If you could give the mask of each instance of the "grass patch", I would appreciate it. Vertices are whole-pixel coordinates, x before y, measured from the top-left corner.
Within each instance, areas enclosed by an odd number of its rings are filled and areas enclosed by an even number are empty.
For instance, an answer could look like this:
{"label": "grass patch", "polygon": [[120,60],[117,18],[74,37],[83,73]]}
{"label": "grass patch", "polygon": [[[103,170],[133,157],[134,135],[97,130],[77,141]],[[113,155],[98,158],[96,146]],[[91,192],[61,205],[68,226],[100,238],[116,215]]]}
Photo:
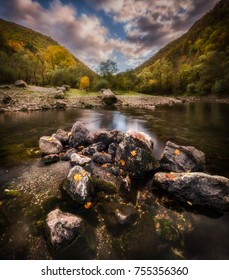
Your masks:
{"label": "grass patch", "polygon": [[138,93],[140,92],[128,91],[114,91],[115,95],[128,96],[143,96],[146,94]]}
{"label": "grass patch", "polygon": [[70,91],[69,91],[65,93],[66,97],[72,97],[83,96],[81,97],[94,96],[99,95],[99,93],[97,92],[92,92],[84,91],[77,89],[71,88]]}

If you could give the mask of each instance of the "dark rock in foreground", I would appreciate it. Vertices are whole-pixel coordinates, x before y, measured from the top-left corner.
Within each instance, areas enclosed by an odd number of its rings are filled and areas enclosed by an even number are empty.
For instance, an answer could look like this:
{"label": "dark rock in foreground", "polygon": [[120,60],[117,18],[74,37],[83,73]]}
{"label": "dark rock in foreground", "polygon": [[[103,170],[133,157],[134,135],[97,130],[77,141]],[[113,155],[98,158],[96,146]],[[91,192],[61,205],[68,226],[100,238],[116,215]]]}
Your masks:
{"label": "dark rock in foreground", "polygon": [[83,149],[82,152],[83,155],[92,155],[97,152],[101,152],[105,150],[106,147],[104,143],[102,142],[97,142],[99,143],[95,143],[91,145],[86,148]]}
{"label": "dark rock in foreground", "polygon": [[68,175],[67,178],[67,182],[63,187],[73,200],[80,204],[83,204],[91,200],[91,199],[93,192],[93,187],[92,182],[90,179],[90,174],[84,170],[81,166],[75,166],[70,170]]}
{"label": "dark rock in foreground", "polygon": [[150,136],[142,132],[128,131],[125,135],[124,139],[119,145],[117,149],[116,154],[115,161],[121,165],[125,169],[130,172],[134,177],[143,176],[147,172],[152,171],[158,167],[158,164],[153,154],[153,142]]}
{"label": "dark rock in foreground", "polygon": [[188,171],[192,172],[199,171],[204,171],[205,169],[205,154],[199,150],[191,146],[180,146],[168,141],[164,150],[164,152],[160,161],[160,165],[161,169],[165,171],[182,172]]}
{"label": "dark rock in foreground", "polygon": [[85,225],[83,219],[79,216],[68,213],[63,212],[59,209],[55,209],[48,214],[46,221],[46,226],[47,232],[50,238],[51,244],[56,248],[62,247],[67,245],[73,241],[75,241],[80,237],[81,237],[85,230]]}
{"label": "dark rock in foreground", "polygon": [[80,121],[76,121],[71,130],[70,145],[70,146],[75,148],[76,147],[85,143],[85,140],[87,136],[89,133],[89,131],[84,124]]}
{"label": "dark rock in foreground", "polygon": [[178,200],[186,202],[191,205],[193,204],[208,207],[218,211],[229,211],[229,179],[221,176],[213,176],[203,173],[199,172],[189,173],[166,173],[160,172],[155,174],[154,179],[154,183],[161,188],[168,192],[172,195]]}
{"label": "dark rock in foreground", "polygon": [[106,147],[112,143],[119,143],[123,140],[124,136],[124,135],[121,131],[117,130],[105,131],[106,130],[101,130],[99,131],[93,131],[89,133],[88,134],[86,138],[86,142],[90,144],[101,142],[105,144]]}
{"label": "dark rock in foreground", "polygon": [[60,141],[53,137],[46,136],[42,136],[39,141],[39,147],[44,154],[57,154],[61,152],[63,148],[63,147]]}
{"label": "dark rock in foreground", "polygon": [[93,161],[99,164],[101,164],[110,163],[112,160],[112,158],[110,154],[102,152],[97,152],[93,154]]}

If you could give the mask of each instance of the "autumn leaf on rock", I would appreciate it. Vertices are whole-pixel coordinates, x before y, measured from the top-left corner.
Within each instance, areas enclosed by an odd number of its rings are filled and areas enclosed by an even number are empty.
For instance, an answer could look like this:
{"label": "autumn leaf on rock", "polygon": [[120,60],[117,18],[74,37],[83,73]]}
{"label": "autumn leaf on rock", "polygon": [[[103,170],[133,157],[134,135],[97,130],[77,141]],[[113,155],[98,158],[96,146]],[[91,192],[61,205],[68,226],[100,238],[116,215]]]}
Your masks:
{"label": "autumn leaf on rock", "polygon": [[131,153],[131,154],[134,158],[137,154],[136,150],[132,150]]}
{"label": "autumn leaf on rock", "polygon": [[175,155],[180,155],[180,153],[181,153],[179,149],[176,149],[174,152]]}
{"label": "autumn leaf on rock", "polygon": [[125,166],[126,162],[125,164],[125,160],[121,159],[120,162],[121,165],[124,166]]}
{"label": "autumn leaf on rock", "polygon": [[108,166],[108,164],[106,163],[102,165],[102,168],[107,168]]}
{"label": "autumn leaf on rock", "polygon": [[175,177],[172,173],[166,173],[166,178],[171,179],[171,180],[176,178]]}
{"label": "autumn leaf on rock", "polygon": [[93,202],[86,202],[88,203],[84,204],[84,208],[89,209],[91,207],[92,203]]}
{"label": "autumn leaf on rock", "polygon": [[54,139],[51,137],[49,137],[48,140],[50,142]]}
{"label": "autumn leaf on rock", "polygon": [[77,182],[82,179],[82,175],[80,174],[75,174],[74,176],[74,180]]}
{"label": "autumn leaf on rock", "polygon": [[68,132],[67,136],[68,135],[69,138],[72,134],[71,132]]}

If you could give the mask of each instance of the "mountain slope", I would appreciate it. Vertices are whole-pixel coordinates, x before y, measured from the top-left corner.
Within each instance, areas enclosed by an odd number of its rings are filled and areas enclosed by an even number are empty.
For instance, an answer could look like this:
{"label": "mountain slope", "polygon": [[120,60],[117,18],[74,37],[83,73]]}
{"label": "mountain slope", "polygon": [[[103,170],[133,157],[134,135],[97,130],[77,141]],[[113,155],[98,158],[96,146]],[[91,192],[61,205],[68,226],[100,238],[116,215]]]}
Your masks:
{"label": "mountain slope", "polygon": [[222,0],[208,13],[194,24],[189,31],[174,41],[168,44],[152,57],[134,70],[135,74],[142,79],[140,90],[148,92],[158,91],[167,92],[184,92],[200,94],[219,93],[227,93],[229,86],[229,5],[228,0]]}
{"label": "mountain slope", "polygon": [[90,79],[91,83],[96,76],[96,75],[92,70],[75,57],[65,48],[59,45],[56,41],[49,37],[15,23],[0,19],[0,60],[4,62],[0,66],[0,83],[14,82],[17,79],[23,79],[29,83],[45,85],[49,84],[60,85],[66,83],[76,87],[80,85],[80,79],[86,76]]}

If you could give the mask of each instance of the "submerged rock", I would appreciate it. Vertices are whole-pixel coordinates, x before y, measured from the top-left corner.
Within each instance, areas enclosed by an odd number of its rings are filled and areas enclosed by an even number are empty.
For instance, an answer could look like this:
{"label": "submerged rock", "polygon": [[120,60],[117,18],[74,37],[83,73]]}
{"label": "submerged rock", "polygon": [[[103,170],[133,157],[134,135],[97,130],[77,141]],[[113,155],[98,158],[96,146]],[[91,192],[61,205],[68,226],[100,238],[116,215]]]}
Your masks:
{"label": "submerged rock", "polygon": [[203,173],[199,172],[189,173],[166,173],[160,172],[155,174],[154,179],[155,184],[171,194],[177,199],[181,201],[186,202],[191,205],[193,204],[212,208],[219,211],[229,211],[229,179],[221,176],[213,176]]}
{"label": "submerged rock", "polygon": [[188,171],[192,172],[197,171],[203,171],[205,168],[205,154],[199,150],[198,151],[195,147],[189,146],[180,146],[168,141],[164,150],[162,157],[160,161],[160,165],[161,169],[165,171],[182,172]]}
{"label": "submerged rock", "polygon": [[57,154],[62,151],[63,147],[60,141],[53,137],[46,136],[42,136],[39,141],[39,147],[44,154]]}
{"label": "submerged rock", "polygon": [[72,147],[76,148],[77,146],[85,144],[86,138],[89,133],[89,131],[84,124],[80,121],[76,121],[71,130],[70,145]]}
{"label": "submerged rock", "polygon": [[60,101],[57,101],[55,105],[56,109],[66,109],[67,105],[67,103],[63,101],[59,100]]}
{"label": "submerged rock", "polygon": [[67,178],[67,183],[63,187],[73,200],[80,204],[83,204],[91,200],[92,195],[94,190],[93,191],[93,186],[92,182],[90,178],[90,174],[84,170],[81,166],[75,166],[70,170],[68,175]]}
{"label": "submerged rock", "polygon": [[57,154],[51,154],[44,156],[42,159],[42,161],[46,164],[54,163],[59,161],[60,159],[59,155]]}
{"label": "submerged rock", "polygon": [[153,154],[153,142],[150,136],[142,132],[128,131],[125,136],[123,140],[119,145],[117,149],[116,154],[115,161],[120,164],[123,168],[132,173],[134,177],[143,176],[147,172],[151,171],[157,168],[158,164]]}
{"label": "submerged rock", "polygon": [[49,213],[46,219],[46,227],[48,235],[50,238],[51,244],[56,248],[65,246],[81,237],[85,230],[85,224],[82,218],[76,215],[75,215],[65,212],[60,211],[62,210],[56,209]]}

